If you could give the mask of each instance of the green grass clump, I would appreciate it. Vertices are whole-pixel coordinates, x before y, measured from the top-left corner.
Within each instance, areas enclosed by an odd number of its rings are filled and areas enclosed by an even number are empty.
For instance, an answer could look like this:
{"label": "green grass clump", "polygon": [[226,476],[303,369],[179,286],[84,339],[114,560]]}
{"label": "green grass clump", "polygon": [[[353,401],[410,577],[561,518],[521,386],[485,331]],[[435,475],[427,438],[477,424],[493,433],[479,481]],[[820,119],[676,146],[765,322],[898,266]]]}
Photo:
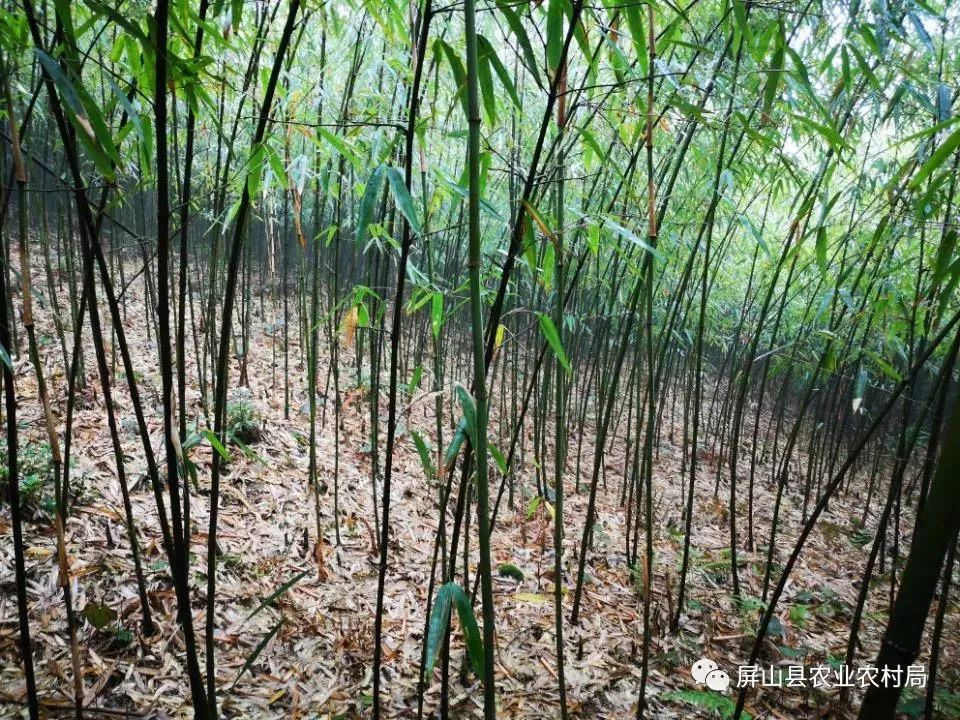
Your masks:
{"label": "green grass clump", "polygon": [[259,441],[262,433],[262,419],[260,414],[249,397],[249,393],[239,394],[227,405],[227,437],[245,445],[249,445]]}
{"label": "green grass clump", "polygon": [[[53,477],[53,466],[51,449],[48,442],[26,442],[18,447],[17,459],[18,465],[20,503],[22,508],[36,509],[48,504],[46,496],[47,489],[52,487]],[[8,454],[6,439],[1,439],[0,444],[0,499],[5,503],[8,499],[9,487]]]}

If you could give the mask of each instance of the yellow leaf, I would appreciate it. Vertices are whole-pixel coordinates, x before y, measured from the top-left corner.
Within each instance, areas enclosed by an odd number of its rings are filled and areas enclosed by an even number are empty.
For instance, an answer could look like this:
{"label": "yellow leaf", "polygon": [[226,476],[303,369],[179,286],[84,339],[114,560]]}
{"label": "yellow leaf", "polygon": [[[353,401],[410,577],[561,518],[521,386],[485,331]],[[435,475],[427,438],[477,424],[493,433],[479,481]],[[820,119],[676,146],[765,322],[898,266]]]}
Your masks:
{"label": "yellow leaf", "polygon": [[343,330],[343,338],[345,345],[349,348],[353,346],[355,332],[358,321],[358,309],[355,304],[350,309],[345,316],[342,326]]}
{"label": "yellow leaf", "polygon": [[543,234],[547,236],[552,241],[556,244],[556,238],[553,232],[549,228],[534,207],[529,202],[522,200],[521,202],[529,214],[538,226]]}
{"label": "yellow leaf", "polygon": [[525,602],[540,603],[544,603],[549,602],[549,598],[543,595],[534,593],[524,592],[514,594],[514,599]]}

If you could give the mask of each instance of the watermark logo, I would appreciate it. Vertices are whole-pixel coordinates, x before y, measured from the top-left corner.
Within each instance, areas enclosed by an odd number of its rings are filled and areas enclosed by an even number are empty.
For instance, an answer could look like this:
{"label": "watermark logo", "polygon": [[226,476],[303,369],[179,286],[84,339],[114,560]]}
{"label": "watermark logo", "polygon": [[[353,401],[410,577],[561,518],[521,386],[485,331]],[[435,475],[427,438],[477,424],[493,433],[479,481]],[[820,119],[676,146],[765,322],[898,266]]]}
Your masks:
{"label": "watermark logo", "polygon": [[752,687],[800,688],[885,687],[901,687],[924,688],[927,682],[926,669],[923,665],[912,665],[905,667],[877,667],[870,664],[855,668],[839,664],[821,664],[809,667],[794,664],[761,666],[757,665],[738,665],[735,683],[716,662],[708,658],[700,658],[689,668],[696,686],[705,686],[711,690],[722,693],[732,685],[737,688]]}
{"label": "watermark logo", "polygon": [[707,658],[701,658],[691,666],[691,673],[697,685],[705,685],[710,689],[718,692],[722,692],[726,691],[730,684],[731,680],[727,672],[719,668],[717,663]]}

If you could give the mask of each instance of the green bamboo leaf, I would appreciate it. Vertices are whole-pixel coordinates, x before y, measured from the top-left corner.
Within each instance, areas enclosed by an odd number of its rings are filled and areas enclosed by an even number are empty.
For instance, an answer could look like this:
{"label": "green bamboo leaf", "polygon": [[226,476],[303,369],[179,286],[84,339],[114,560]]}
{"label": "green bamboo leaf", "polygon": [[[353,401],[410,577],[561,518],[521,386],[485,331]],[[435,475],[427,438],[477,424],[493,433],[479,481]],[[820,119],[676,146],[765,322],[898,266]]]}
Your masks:
{"label": "green bamboo leaf", "polygon": [[902,378],[901,374],[888,362],[878,355],[879,354],[871,350],[864,350],[864,352],[877,366],[883,373],[896,382],[899,382]]}
{"label": "green bamboo leaf", "polygon": [[908,186],[911,190],[915,190],[936,170],[950,157],[953,152],[960,148],[960,128],[958,128],[945,139],[922,165]]}
{"label": "green bamboo leaf", "polygon": [[822,137],[833,147],[835,151],[839,152],[845,148],[845,144],[843,138],[834,128],[824,124],[816,122],[807,117],[795,113],[791,116],[801,124],[811,129]]}
{"label": "green bamboo leaf", "polygon": [[826,275],[827,269],[827,246],[826,229],[822,225],[817,228],[816,237],[816,255],[819,268],[822,275]]}
{"label": "green bamboo leaf", "polygon": [[775,39],[775,45],[764,89],[762,117],[764,121],[768,122],[779,84],[783,74],[786,42],[784,34],[784,27],[782,21],[778,23],[778,28]]}
{"label": "green bamboo leaf", "polygon": [[84,91],[67,77],[59,63],[41,49],[34,47],[34,51],[46,73],[53,79],[68,110],[68,116],[79,131],[77,134],[92,157],[97,168],[111,183],[114,178],[112,163],[120,164],[120,158],[110,133],[97,107]]}
{"label": "green bamboo leaf", "polygon": [[873,88],[879,92],[882,90],[882,86],[875,74],[862,54],[855,44],[851,43],[844,48],[848,48],[855,58],[862,74],[866,77]]}
{"label": "green bamboo leaf", "polygon": [[275,176],[278,182],[278,186],[282,189],[287,189],[287,173],[282,159],[274,146],[267,145],[266,150],[267,160],[273,175]]}
{"label": "green bamboo leaf", "polygon": [[453,48],[443,40],[438,38],[434,44],[435,52],[444,56],[447,60],[454,78],[456,90],[456,95],[459,99],[463,108],[465,118],[469,115],[466,93],[466,72],[462,61]]}
{"label": "green bamboo leaf", "polygon": [[478,62],[477,73],[484,109],[489,123],[494,126],[497,124],[496,101],[496,96],[494,91],[492,70],[489,60],[489,55],[481,51],[478,52]]}
{"label": "green bamboo leaf", "polygon": [[360,245],[366,240],[374,209],[380,192],[384,170],[384,165],[379,165],[373,171],[367,183],[358,211],[356,239]]}
{"label": "green bamboo leaf", "polygon": [[623,10],[626,16],[627,24],[637,57],[639,74],[643,75],[647,74],[649,62],[647,43],[647,34],[644,27],[640,3],[629,1],[624,4]]}
{"label": "green bamboo leaf", "polygon": [[407,392],[412,395],[419,387],[423,374],[423,365],[417,365],[410,380],[407,385]]}
{"label": "green bamboo leaf", "polygon": [[[586,127],[581,127],[576,129],[583,139],[585,143],[596,155],[601,162],[605,162],[607,158],[607,152],[601,147],[596,138]],[[617,171],[618,175],[620,174],[618,168],[614,167],[612,169]]]}
{"label": "green bamboo leaf", "polygon": [[496,53],[493,47],[486,38],[482,36],[477,37],[479,53],[481,60],[486,59],[490,64],[496,73],[501,84],[507,92],[515,106],[519,109],[521,105],[520,99],[510,75]]}
{"label": "green bamboo leaf", "polygon": [[937,110],[937,117],[940,122],[944,122],[950,120],[951,110],[951,91],[949,86],[945,83],[939,83],[937,90],[937,100],[936,104]]}
{"label": "green bamboo leaf", "polygon": [[432,463],[430,451],[421,435],[417,431],[413,430],[411,434],[422,464],[426,476],[430,479],[436,478],[436,473]]}
{"label": "green bamboo leaf", "polygon": [[472,445],[476,446],[476,432],[477,424],[476,405],[474,399],[466,387],[459,383],[455,383],[455,390],[464,413],[465,428]]}
{"label": "green bamboo leaf", "polygon": [[453,583],[447,583],[441,587],[437,594],[431,614],[427,639],[426,666],[425,674],[429,674],[433,669],[439,653],[439,648],[449,620],[452,601],[452,593],[447,587]]}
{"label": "green bamboo leaf", "polygon": [[501,450],[497,446],[492,443],[488,443],[488,448],[491,454],[494,458],[501,473],[502,474],[506,474],[508,469],[507,461]]}
{"label": "green bamboo leaf", "polygon": [[654,256],[658,261],[663,262],[664,258],[655,248],[631,231],[609,218],[605,218],[604,223],[607,227],[615,232],[622,237],[637,245]]}
{"label": "green bamboo leaf", "polygon": [[956,230],[950,230],[944,237],[938,248],[937,256],[934,268],[934,273],[932,281],[932,286],[937,286],[945,278],[954,259],[958,236]]}
{"label": "green bamboo leaf", "polygon": [[243,625],[265,608],[269,606],[276,600],[287,592],[295,585],[310,573],[310,568],[299,573],[283,584],[275,591],[261,601],[261,602],[244,620],[240,625]]}
{"label": "green bamboo leaf", "polygon": [[152,159],[152,136],[144,131],[144,121],[137,109],[130,101],[126,93],[122,92],[112,77],[107,76],[107,81],[117,100],[126,113],[139,141],[141,167],[149,167]]}
{"label": "green bamboo leaf", "polygon": [[246,180],[246,188],[251,199],[255,199],[259,193],[262,181],[263,167],[266,157],[266,151],[264,143],[259,143],[252,152],[249,163],[249,168]]}
{"label": "green bamboo leaf", "polygon": [[548,0],[546,36],[547,42],[547,66],[551,73],[555,73],[559,66],[561,57],[564,38],[563,33],[563,0]]}
{"label": "green bamboo leaf", "polygon": [[936,51],[932,39],[918,16],[912,11],[908,11],[907,16],[910,20],[919,38],[929,53],[934,54]]}
{"label": "green bamboo leaf", "polygon": [[752,36],[747,17],[747,10],[743,0],[732,0],[734,16],[737,32],[737,39],[738,43],[747,42],[748,44],[752,41]]}
{"label": "green bamboo leaf", "polygon": [[526,67],[533,76],[538,85],[542,84],[538,69],[538,65],[527,33],[518,14],[511,8],[512,0],[497,0],[498,8],[505,18],[510,29],[520,46],[525,62]]}
{"label": "green bamboo leaf", "polygon": [[538,313],[540,327],[546,338],[557,359],[561,365],[568,373],[571,372],[571,367],[568,359],[563,347],[556,327],[549,315]]}
{"label": "green bamboo leaf", "polygon": [[399,170],[393,167],[387,167],[386,171],[389,184],[398,208],[407,220],[414,234],[420,234],[421,230],[421,224],[410,193]]}
{"label": "green bamboo leaf", "polygon": [[246,661],[231,686],[231,690],[237,684],[245,672],[249,670],[270,641],[277,633],[285,622],[282,617],[271,629],[265,637],[259,642],[250,656]]}
{"label": "green bamboo leaf", "polygon": [[201,433],[208,441],[214,449],[224,460],[229,461],[231,457],[229,452],[220,441],[215,433],[212,430],[206,429]]}
{"label": "green bamboo leaf", "polygon": [[460,586],[454,583],[448,583],[452,588],[453,599],[457,609],[460,623],[464,633],[469,658],[474,671],[478,676],[482,674],[484,649],[477,622],[469,596]]}
{"label": "green bamboo leaf", "polygon": [[369,312],[366,305],[362,300],[356,303],[357,315],[357,326],[363,328],[368,328],[370,325],[370,321]]}
{"label": "green bamboo leaf", "polygon": [[443,294],[440,292],[433,292],[431,304],[431,327],[434,338],[438,338],[442,329],[444,320],[443,314],[444,304]]}
{"label": "green bamboo leaf", "polygon": [[82,611],[83,616],[92,626],[98,630],[102,630],[109,625],[117,620],[118,616],[116,612],[108,606],[102,603],[92,601],[86,603]]}
{"label": "green bamboo leaf", "polygon": [[474,672],[479,675],[482,673],[483,661],[483,645],[475,615],[468,595],[456,582],[448,582],[441,587],[437,594],[431,616],[427,639],[426,672],[430,674],[436,662],[441,642],[450,618],[451,605],[455,605],[463,632],[468,655]]}
{"label": "green bamboo leaf", "polygon": [[321,139],[326,143],[333,147],[337,152],[348,160],[355,168],[359,167],[360,158],[356,150],[348,141],[323,127],[317,128],[317,137],[313,139],[318,146],[322,146]]}
{"label": "green bamboo leaf", "polygon": [[461,418],[450,444],[444,457],[444,464],[449,465],[459,452],[467,436],[467,423],[465,418]]}

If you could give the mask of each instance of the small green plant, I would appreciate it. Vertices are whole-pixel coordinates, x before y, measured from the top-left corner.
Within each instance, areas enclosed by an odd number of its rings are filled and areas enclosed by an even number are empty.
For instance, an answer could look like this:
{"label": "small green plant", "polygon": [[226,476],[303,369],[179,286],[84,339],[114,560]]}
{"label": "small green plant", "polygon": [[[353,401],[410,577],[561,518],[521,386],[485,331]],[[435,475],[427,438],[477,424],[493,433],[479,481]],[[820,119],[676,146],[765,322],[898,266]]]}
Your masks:
{"label": "small green plant", "polygon": [[[19,491],[21,507],[35,509],[45,506],[45,490],[52,484],[53,474],[52,454],[49,444],[45,442],[26,442],[18,448],[18,456]],[[6,499],[9,489],[7,442],[3,438],[0,442],[0,498]]]}
{"label": "small green plant", "polygon": [[790,608],[789,616],[791,623],[797,627],[801,628],[805,628],[808,618],[808,610],[805,605],[798,604]]}
{"label": "small green plant", "polygon": [[228,403],[227,412],[227,437],[247,446],[260,440],[262,431],[262,420],[259,412],[253,404],[248,391],[237,393],[232,401]]}
{"label": "small green plant", "polygon": [[850,535],[850,539],[851,543],[858,547],[864,547],[872,542],[874,538],[874,534],[864,529],[858,529]]}
{"label": "small green plant", "polygon": [[[684,703],[698,707],[709,717],[731,718],[735,711],[735,702],[730,698],[714,692],[694,690],[682,690],[665,693],[662,698],[669,701]],[[752,716],[744,711],[740,716],[749,720]]]}
{"label": "small green plant", "polygon": [[511,578],[519,582],[522,582],[524,578],[524,574],[516,565],[509,563],[499,565],[498,572],[500,576]]}

